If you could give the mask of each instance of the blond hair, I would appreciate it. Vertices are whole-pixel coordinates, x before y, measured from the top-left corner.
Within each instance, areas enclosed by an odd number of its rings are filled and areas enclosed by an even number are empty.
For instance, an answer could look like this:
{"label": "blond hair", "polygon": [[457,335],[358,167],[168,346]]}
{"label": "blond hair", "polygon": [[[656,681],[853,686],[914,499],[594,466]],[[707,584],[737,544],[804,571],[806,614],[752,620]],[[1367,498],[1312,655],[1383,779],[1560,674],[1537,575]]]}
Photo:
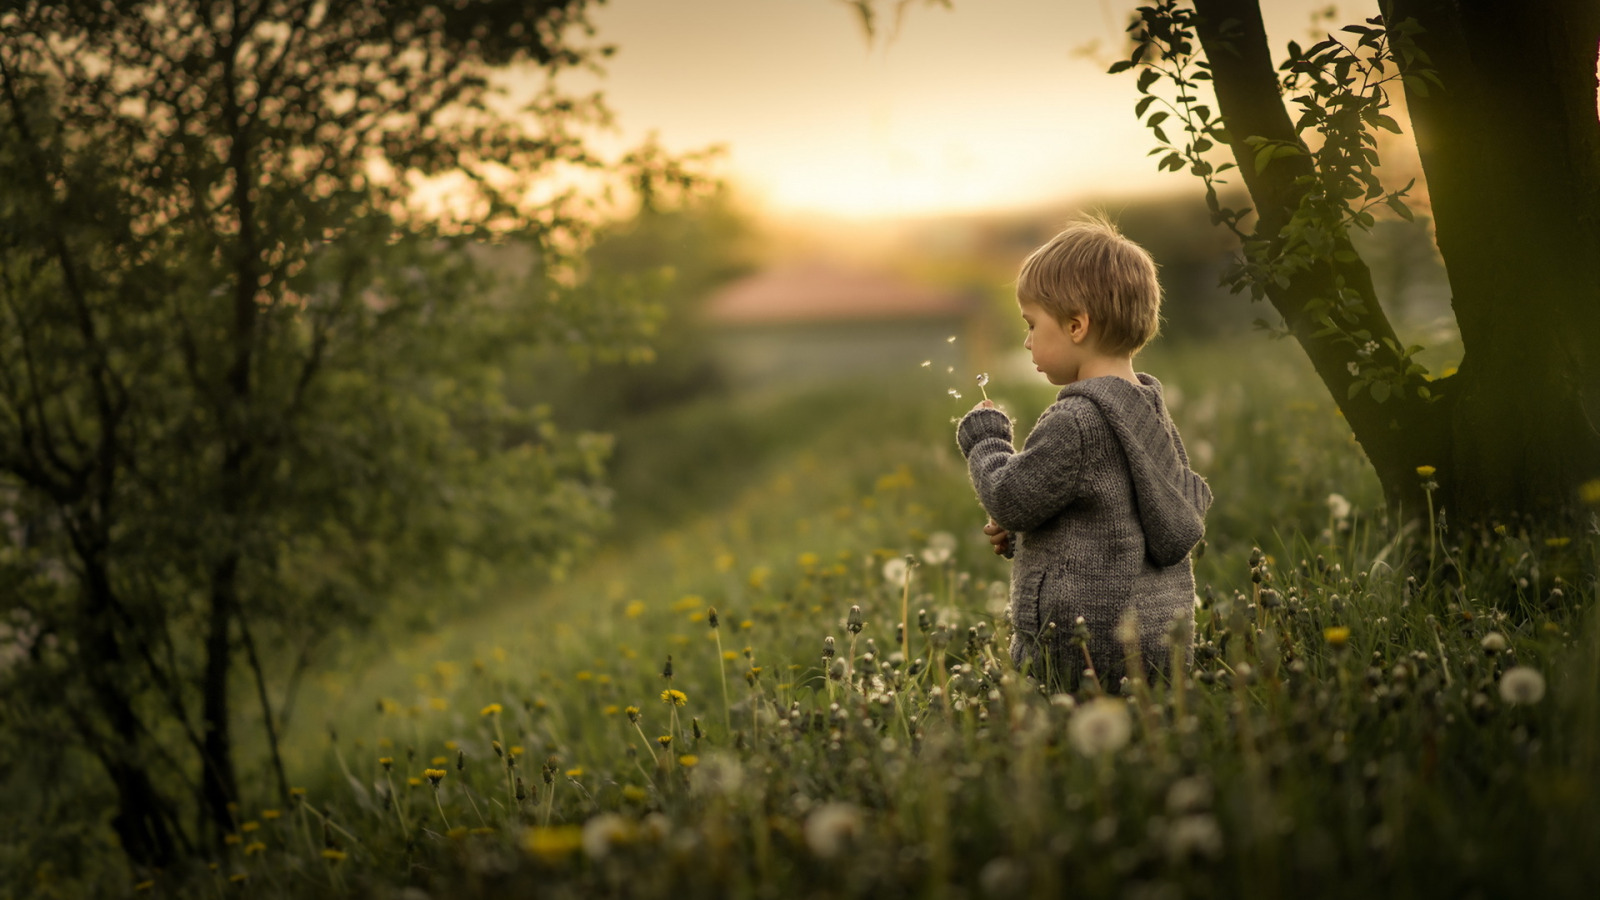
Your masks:
{"label": "blond hair", "polygon": [[1103,353],[1132,356],[1159,331],[1161,292],[1154,262],[1146,250],[1123,235],[1114,225],[1102,217],[1092,216],[1073,223],[1030,254],[1023,263],[1017,281],[1018,301],[1036,304],[1060,322],[1078,313],[1088,313],[1098,349]]}

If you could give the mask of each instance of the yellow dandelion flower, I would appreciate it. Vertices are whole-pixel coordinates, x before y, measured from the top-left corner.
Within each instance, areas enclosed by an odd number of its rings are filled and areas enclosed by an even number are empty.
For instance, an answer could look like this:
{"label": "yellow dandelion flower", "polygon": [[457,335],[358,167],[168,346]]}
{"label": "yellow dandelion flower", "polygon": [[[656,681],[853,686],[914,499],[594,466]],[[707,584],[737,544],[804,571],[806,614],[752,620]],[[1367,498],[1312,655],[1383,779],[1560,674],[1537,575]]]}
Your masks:
{"label": "yellow dandelion flower", "polygon": [[280,810],[276,809],[264,809],[261,813],[261,818],[267,820],[275,820],[281,817],[282,814]]}
{"label": "yellow dandelion flower", "polygon": [[491,703],[480,709],[480,716],[486,717],[491,716],[498,715],[503,712],[503,708],[501,704],[497,703]]}
{"label": "yellow dandelion flower", "polygon": [[1579,489],[1579,495],[1582,502],[1588,505],[1600,505],[1600,479],[1594,479],[1584,483]]}
{"label": "yellow dandelion flower", "polygon": [[644,614],[647,607],[643,602],[635,600],[629,603],[624,609],[624,614],[627,618],[632,619],[638,618]]}
{"label": "yellow dandelion flower", "polygon": [[391,770],[393,765],[393,757],[383,756],[385,757],[380,757],[378,761],[381,767],[386,771]]}
{"label": "yellow dandelion flower", "polygon": [[255,821],[246,821],[241,826],[241,832],[246,833],[250,833],[257,830],[261,827],[259,822]]}
{"label": "yellow dandelion flower", "polygon": [[524,748],[520,745],[513,745],[508,752],[512,758],[518,758],[524,754]]}
{"label": "yellow dandelion flower", "polygon": [[306,794],[306,789],[301,787],[291,787],[289,793],[291,798],[303,798]]}
{"label": "yellow dandelion flower", "polygon": [[747,584],[750,589],[755,590],[759,590],[763,589],[772,571],[766,566],[756,566],[749,571],[747,578]]}
{"label": "yellow dandelion flower", "polygon": [[448,757],[442,756],[436,756],[431,758],[430,762],[431,766],[440,767],[448,765],[449,761]]}
{"label": "yellow dandelion flower", "polygon": [[577,681],[582,682],[587,682],[592,681],[594,677],[593,673],[587,670],[580,670],[574,676]]}
{"label": "yellow dandelion flower", "polygon": [[243,883],[248,879],[248,875],[245,873],[234,873],[229,875],[229,881],[232,883]]}
{"label": "yellow dandelion flower", "polygon": [[463,838],[468,835],[469,831],[468,827],[463,825],[450,828],[446,833],[447,839],[457,840]]}
{"label": "yellow dandelion flower", "polygon": [[726,661],[733,661],[737,659],[739,655],[734,651],[728,650],[723,652],[722,657]]}
{"label": "yellow dandelion flower", "polygon": [[584,773],[584,769],[580,767],[575,767],[565,772],[566,777],[574,779],[581,778]]}
{"label": "yellow dandelion flower", "polygon": [[573,824],[559,826],[535,827],[524,832],[522,843],[524,850],[545,863],[557,863],[572,855],[582,846],[582,828]]}
{"label": "yellow dandelion flower", "polygon": [[670,746],[673,739],[671,735],[662,735],[657,738],[658,743],[664,748]]}
{"label": "yellow dandelion flower", "polygon": [[702,597],[698,595],[685,595],[677,601],[672,604],[671,611],[678,613],[687,612],[701,607],[705,604]]}
{"label": "yellow dandelion flower", "polygon": [[686,694],[679,690],[673,689],[668,689],[661,692],[660,699],[664,702],[674,706],[681,707],[685,705],[687,701]]}
{"label": "yellow dandelion flower", "polygon": [[691,768],[698,764],[699,760],[697,755],[691,754],[684,754],[679,757],[678,761],[680,765],[686,768]]}
{"label": "yellow dandelion flower", "polygon": [[336,863],[344,860],[348,858],[348,853],[334,848],[324,848],[321,852],[322,858]]}
{"label": "yellow dandelion flower", "polygon": [[641,803],[648,799],[648,792],[644,789],[638,786],[629,784],[623,787],[622,792],[624,799],[636,803]]}
{"label": "yellow dandelion flower", "polygon": [[419,786],[423,783],[421,778],[414,776],[409,776],[407,779],[407,784],[413,787]]}
{"label": "yellow dandelion flower", "polygon": [[607,716],[617,716],[621,711],[621,707],[615,704],[604,706],[602,713]]}
{"label": "yellow dandelion flower", "polygon": [[1349,628],[1345,626],[1331,626],[1324,629],[1323,635],[1326,642],[1331,646],[1337,648],[1341,648],[1347,644],[1351,633]]}
{"label": "yellow dandelion flower", "polygon": [[639,707],[630,705],[625,708],[624,712],[631,722],[637,723],[639,720],[641,711]]}
{"label": "yellow dandelion flower", "polygon": [[267,848],[266,844],[257,840],[245,846],[243,853],[247,856],[257,855],[265,852]]}
{"label": "yellow dandelion flower", "polygon": [[436,768],[427,768],[423,774],[433,786],[437,787],[447,774],[447,770]]}
{"label": "yellow dandelion flower", "polygon": [[1416,474],[1424,478],[1431,478],[1437,471],[1436,467],[1430,465],[1416,466]]}
{"label": "yellow dandelion flower", "polygon": [[1559,549],[1568,545],[1571,541],[1571,537],[1562,536],[1547,538],[1545,541],[1546,546],[1555,549]]}
{"label": "yellow dandelion flower", "polygon": [[820,564],[821,559],[819,555],[813,552],[806,552],[799,555],[797,559],[798,564],[803,568],[808,569],[814,568]]}
{"label": "yellow dandelion flower", "polygon": [[614,679],[608,674],[603,673],[596,676],[596,683],[602,685],[610,685]]}
{"label": "yellow dandelion flower", "polygon": [[224,837],[225,844],[230,846],[242,844],[242,837],[238,834],[229,834]]}
{"label": "yellow dandelion flower", "polygon": [[742,630],[748,630],[754,627],[754,621],[749,619],[743,619],[739,624],[739,628]]}
{"label": "yellow dandelion flower", "polygon": [[725,574],[733,569],[736,564],[736,558],[730,553],[725,551],[718,554],[714,559],[714,566],[717,572],[721,574]]}
{"label": "yellow dandelion flower", "polygon": [[146,892],[152,890],[155,884],[154,880],[145,880],[134,885],[134,890],[137,892]]}

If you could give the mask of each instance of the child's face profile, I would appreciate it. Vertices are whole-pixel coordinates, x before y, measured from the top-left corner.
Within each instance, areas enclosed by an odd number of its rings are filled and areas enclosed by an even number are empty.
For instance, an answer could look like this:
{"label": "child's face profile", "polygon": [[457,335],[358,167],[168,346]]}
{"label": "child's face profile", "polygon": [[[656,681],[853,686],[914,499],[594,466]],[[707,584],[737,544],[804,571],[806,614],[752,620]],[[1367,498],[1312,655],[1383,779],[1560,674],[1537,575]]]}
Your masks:
{"label": "child's face profile", "polygon": [[1036,368],[1054,385],[1065,385],[1078,380],[1080,368],[1087,357],[1089,348],[1087,341],[1088,319],[1085,313],[1074,313],[1064,321],[1059,321],[1041,306],[1028,300],[1019,300],[1021,314],[1028,327],[1024,347],[1029,350]]}

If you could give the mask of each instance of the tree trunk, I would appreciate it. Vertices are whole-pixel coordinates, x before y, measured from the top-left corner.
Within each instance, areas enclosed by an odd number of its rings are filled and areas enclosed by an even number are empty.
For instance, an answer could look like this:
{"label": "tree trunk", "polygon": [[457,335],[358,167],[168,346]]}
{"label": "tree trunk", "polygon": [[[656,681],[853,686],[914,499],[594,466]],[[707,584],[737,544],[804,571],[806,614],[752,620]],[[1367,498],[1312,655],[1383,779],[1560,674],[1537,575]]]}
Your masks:
{"label": "tree trunk", "polygon": [[205,804],[216,835],[232,833],[236,827],[235,816],[229,806],[237,801],[238,793],[232,754],[229,703],[229,673],[232,665],[230,627],[236,600],[237,555],[229,551],[213,573],[206,647],[206,661],[203,690],[204,747],[202,765],[202,788]]}
{"label": "tree trunk", "polygon": [[[1338,249],[1350,251],[1353,262],[1339,264],[1329,259],[1293,277],[1287,285],[1268,284],[1265,291],[1329,390],[1378,475],[1390,507],[1408,517],[1422,514],[1427,504],[1417,467],[1440,464],[1448,447],[1451,394],[1440,382],[1428,385],[1437,399],[1425,402],[1416,395],[1421,379],[1408,379],[1404,388],[1380,403],[1365,390],[1349,395],[1356,377],[1348,367],[1356,358],[1349,344],[1335,336],[1318,336],[1319,326],[1306,307],[1317,298],[1332,298],[1340,282],[1362,295],[1364,306],[1347,330],[1366,330],[1380,346],[1371,356],[1376,364],[1396,366],[1399,357],[1382,341],[1386,338],[1403,345],[1380,307],[1368,268],[1355,256],[1346,235],[1339,236]],[[1257,0],[1194,0],[1198,18],[1196,31],[1212,68],[1217,101],[1257,216],[1255,237],[1278,247],[1281,232],[1308,190],[1295,179],[1312,174],[1312,159],[1302,155],[1276,159],[1258,174],[1255,167],[1255,150],[1244,139],[1254,136],[1293,143],[1299,140],[1283,102]]]}
{"label": "tree trunk", "polygon": [[1433,205],[1438,246],[1448,268],[1455,312],[1465,347],[1451,424],[1451,453],[1437,463],[1451,488],[1441,500],[1460,521],[1482,521],[1521,513],[1558,521],[1580,513],[1579,486],[1600,476],[1600,119],[1596,107],[1596,58],[1600,35],[1600,5],[1590,0],[1550,0],[1513,4],[1443,0],[1394,0],[1384,9],[1394,22],[1413,17],[1426,29],[1415,36],[1446,88],[1420,91],[1408,82],[1407,98]]}
{"label": "tree trunk", "polygon": [[117,794],[117,809],[111,824],[129,858],[142,865],[158,867],[168,865],[174,858],[174,838],[167,825],[172,812],[168,799],[160,795],[143,764],[145,725],[139,718],[132,701],[117,679],[125,671],[123,650],[114,628],[112,587],[99,551],[88,547],[79,552],[85,568],[83,582],[92,664],[84,669],[99,712],[104,715],[115,742],[110,751],[98,753]]}

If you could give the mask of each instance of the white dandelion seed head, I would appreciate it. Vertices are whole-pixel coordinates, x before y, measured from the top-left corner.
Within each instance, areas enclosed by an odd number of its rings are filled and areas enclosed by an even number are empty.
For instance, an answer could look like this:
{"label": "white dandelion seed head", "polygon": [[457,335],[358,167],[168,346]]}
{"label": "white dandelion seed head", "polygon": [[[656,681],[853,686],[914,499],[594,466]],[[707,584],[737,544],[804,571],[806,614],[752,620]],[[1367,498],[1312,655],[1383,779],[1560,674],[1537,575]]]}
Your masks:
{"label": "white dandelion seed head", "polygon": [[1214,859],[1221,855],[1223,844],[1221,831],[1214,817],[1208,814],[1181,816],[1169,825],[1166,835],[1166,849],[1170,860],[1180,862],[1189,859]]}
{"label": "white dandelion seed head", "polygon": [[709,753],[702,756],[698,764],[689,772],[689,784],[691,792],[701,795],[735,796],[739,792],[744,780],[744,769],[738,759],[732,756],[720,753]]}
{"label": "white dandelion seed head", "polygon": [[986,373],[981,373],[976,376],[976,381],[980,387],[985,387],[989,382],[989,375]]}
{"label": "white dandelion seed head", "polygon": [[583,826],[581,837],[581,844],[585,854],[592,859],[599,860],[605,858],[614,847],[631,843],[636,837],[637,828],[630,819],[619,814],[610,812],[597,815],[589,819]]}
{"label": "white dandelion seed head", "polygon": [[1326,500],[1330,515],[1337,520],[1345,520],[1350,516],[1352,509],[1350,502],[1340,493],[1331,493]]}
{"label": "white dandelion seed head", "polygon": [[1117,751],[1127,744],[1131,737],[1132,723],[1125,701],[1102,697],[1087,703],[1078,708],[1068,723],[1068,738],[1076,750],[1084,756],[1096,756]]}
{"label": "white dandelion seed head", "polygon": [[863,818],[860,808],[853,804],[841,802],[829,802],[812,809],[806,819],[803,829],[806,844],[815,855],[823,859],[833,859],[849,847],[863,830]]}
{"label": "white dandelion seed head", "polygon": [[1504,635],[1496,631],[1490,631],[1484,635],[1480,642],[1481,648],[1488,653],[1497,653],[1504,652],[1507,648],[1508,644]]}
{"label": "white dandelion seed head", "polygon": [[1504,702],[1514,705],[1530,705],[1538,703],[1545,695],[1546,683],[1544,676],[1537,670],[1527,666],[1515,666],[1502,673],[1499,683],[1499,693]]}
{"label": "white dandelion seed head", "polygon": [[895,557],[885,562],[882,568],[882,574],[886,582],[894,586],[899,586],[903,584],[909,570],[909,566],[903,557]]}
{"label": "white dandelion seed head", "polygon": [[1198,813],[1210,808],[1212,802],[1213,788],[1209,780],[1201,776],[1188,776],[1177,780],[1169,787],[1166,798],[1166,805],[1168,813],[1175,816]]}
{"label": "white dandelion seed head", "polygon": [[940,565],[949,560],[956,548],[958,543],[956,538],[948,532],[940,531],[929,536],[927,545],[921,552],[922,561],[930,565]]}

